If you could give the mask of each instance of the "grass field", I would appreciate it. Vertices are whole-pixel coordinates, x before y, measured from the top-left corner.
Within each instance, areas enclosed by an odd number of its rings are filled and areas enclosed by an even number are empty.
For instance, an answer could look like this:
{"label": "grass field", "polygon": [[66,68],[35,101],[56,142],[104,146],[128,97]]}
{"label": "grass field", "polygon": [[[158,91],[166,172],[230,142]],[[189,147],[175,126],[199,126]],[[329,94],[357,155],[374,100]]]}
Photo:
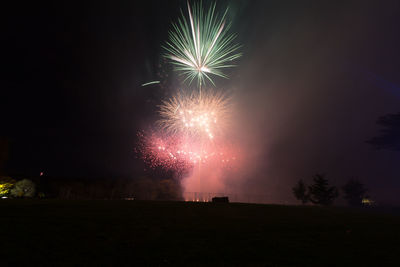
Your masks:
{"label": "grass field", "polygon": [[211,266],[390,266],[400,266],[400,216],[376,212],[372,210],[354,210],[342,208],[330,208],[229,203],[150,202],[132,201],[72,201],[50,200],[1,200],[0,205],[0,257],[0,266],[41,265],[64,266],[90,265],[103,266]]}

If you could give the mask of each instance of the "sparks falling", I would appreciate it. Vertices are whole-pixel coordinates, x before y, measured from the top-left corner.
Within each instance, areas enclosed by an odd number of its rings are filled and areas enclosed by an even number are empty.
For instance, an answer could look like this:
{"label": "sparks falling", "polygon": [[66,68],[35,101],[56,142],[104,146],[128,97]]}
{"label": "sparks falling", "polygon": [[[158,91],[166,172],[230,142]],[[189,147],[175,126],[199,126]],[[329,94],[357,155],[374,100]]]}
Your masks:
{"label": "sparks falling", "polygon": [[181,93],[163,102],[160,108],[159,113],[162,119],[158,122],[161,127],[171,134],[177,133],[199,138],[205,137],[209,139],[214,139],[217,135],[221,135],[227,127],[231,110],[231,100],[229,96],[225,94],[211,91],[204,91],[201,93],[195,93],[187,94]]}
{"label": "sparks falling", "polygon": [[185,76],[185,81],[192,82],[195,78],[200,87],[205,83],[206,79],[214,85],[212,78],[213,75],[225,78],[229,78],[222,71],[224,68],[235,67],[231,62],[240,57],[242,53],[238,53],[239,45],[233,43],[236,36],[228,33],[230,26],[229,22],[227,25],[225,18],[228,10],[227,8],[221,18],[215,13],[216,3],[212,4],[207,12],[203,11],[201,4],[195,4],[192,9],[188,1],[188,17],[182,13],[182,18],[178,20],[178,23],[173,23],[173,30],[169,32],[169,40],[164,47],[166,53],[164,56],[174,64],[176,71]]}
{"label": "sparks falling", "polygon": [[138,147],[140,153],[145,162],[152,168],[160,167],[167,170],[173,170],[179,173],[190,171],[195,165],[214,164],[218,164],[219,166],[232,167],[235,162],[237,162],[238,153],[232,145],[228,142],[219,141],[217,142],[208,142],[205,144],[197,140],[179,135],[169,135],[153,131],[155,132],[148,133],[140,132],[139,137],[140,143]]}

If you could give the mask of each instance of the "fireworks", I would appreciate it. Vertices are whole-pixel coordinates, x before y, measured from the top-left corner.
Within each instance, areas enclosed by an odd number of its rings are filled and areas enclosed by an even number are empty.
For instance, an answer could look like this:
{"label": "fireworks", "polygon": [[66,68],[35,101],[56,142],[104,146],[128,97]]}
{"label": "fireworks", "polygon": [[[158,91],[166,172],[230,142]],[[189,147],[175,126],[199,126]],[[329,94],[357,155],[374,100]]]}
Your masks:
{"label": "fireworks", "polygon": [[[184,76],[184,82],[188,81],[190,85],[195,80],[198,86],[197,88],[183,89],[168,99],[163,101],[159,108],[160,119],[157,123],[157,128],[150,132],[140,132],[139,137],[139,144],[136,148],[147,165],[154,169],[160,168],[164,170],[171,171],[178,177],[185,177],[185,181],[196,179],[196,182],[188,183],[196,186],[198,191],[202,193],[202,182],[204,177],[208,181],[218,179],[227,169],[236,168],[242,155],[229,137],[229,132],[232,110],[232,101],[231,96],[219,90],[208,90],[202,89],[207,80],[214,85],[213,77],[217,76],[227,78],[223,71],[224,69],[235,66],[231,63],[242,55],[238,51],[239,45],[233,43],[236,35],[227,33],[231,25],[226,22],[227,8],[221,17],[217,14],[215,2],[206,12],[202,10],[201,2],[191,7],[188,2],[187,9],[187,17],[184,13],[169,33],[169,39],[164,47],[165,51],[164,57],[174,65],[175,70]],[[152,81],[141,85],[146,86],[160,83],[160,81]]]}
{"label": "fireworks", "polygon": [[190,169],[193,162],[184,157],[181,156],[185,155],[177,152],[183,150],[182,144],[182,140],[175,136],[163,136],[162,134],[153,132],[154,133],[139,133],[139,144],[137,148],[142,157],[146,164],[152,168],[161,167],[168,170],[173,170],[177,172],[183,172]]}
{"label": "fireworks", "polygon": [[155,84],[159,84],[161,82],[159,81],[150,81],[152,82],[148,82],[141,85],[142,87]]}
{"label": "fireworks", "polygon": [[235,66],[231,62],[240,57],[242,54],[237,52],[240,46],[232,43],[236,36],[228,33],[230,25],[226,23],[225,19],[228,9],[226,9],[222,17],[218,16],[215,11],[216,3],[212,4],[207,13],[203,12],[201,4],[195,4],[192,9],[188,2],[188,19],[182,12],[182,18],[178,20],[177,24],[173,23],[173,30],[169,32],[169,40],[164,47],[166,51],[165,57],[171,61],[175,66],[175,70],[181,72],[185,77],[185,81],[189,80],[190,84],[195,78],[200,86],[205,83],[205,78],[214,84],[211,75],[227,78],[222,69]]}
{"label": "fireworks", "polygon": [[215,135],[223,132],[227,125],[231,107],[230,102],[230,98],[226,95],[221,93],[210,91],[203,91],[205,92],[186,94],[182,93],[163,102],[159,112],[162,118],[159,122],[159,125],[168,132],[173,134],[177,133],[179,134],[184,133],[191,136],[201,137],[205,136],[210,139],[214,139]]}
{"label": "fireworks", "polygon": [[139,135],[140,143],[138,147],[140,153],[145,162],[152,168],[160,167],[169,170],[174,170],[177,172],[184,172],[190,170],[196,165],[213,164],[217,164],[220,166],[227,166],[231,163],[237,160],[237,154],[233,147],[230,143],[221,141],[204,143],[200,142],[196,139],[188,138],[181,135],[169,135],[155,132],[148,134],[140,133]]}

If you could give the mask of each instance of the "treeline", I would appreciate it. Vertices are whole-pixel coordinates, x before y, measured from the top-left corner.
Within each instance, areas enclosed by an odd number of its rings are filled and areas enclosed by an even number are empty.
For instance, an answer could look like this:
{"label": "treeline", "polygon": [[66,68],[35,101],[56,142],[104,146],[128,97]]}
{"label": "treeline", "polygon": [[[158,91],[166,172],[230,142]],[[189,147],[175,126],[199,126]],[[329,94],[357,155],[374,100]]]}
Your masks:
{"label": "treeline", "polygon": [[[3,196],[12,197],[30,197],[47,198],[70,199],[126,199],[149,200],[182,200],[182,192],[179,181],[172,179],[156,179],[148,177],[141,177],[136,179],[120,178],[80,179],[48,177],[39,177],[28,179],[23,179],[19,181],[31,181],[33,185],[30,188],[26,187],[20,191],[19,195],[12,194],[14,189],[20,183],[8,177],[4,177],[0,179],[0,186],[6,182],[9,190],[3,192]],[[34,190],[35,193],[28,196],[24,194],[24,190]],[[29,183],[25,182],[24,185]]]}
{"label": "treeline", "polygon": [[330,185],[328,179],[322,174],[317,174],[313,176],[312,183],[308,186],[301,178],[297,183],[292,189],[292,191],[296,199],[300,200],[302,204],[312,203],[312,204],[328,206],[333,204],[335,200],[339,197],[341,191],[344,198],[350,206],[357,206],[370,205],[374,203],[367,194],[368,191],[362,183],[356,179],[349,179],[345,184],[338,188],[338,187]]}

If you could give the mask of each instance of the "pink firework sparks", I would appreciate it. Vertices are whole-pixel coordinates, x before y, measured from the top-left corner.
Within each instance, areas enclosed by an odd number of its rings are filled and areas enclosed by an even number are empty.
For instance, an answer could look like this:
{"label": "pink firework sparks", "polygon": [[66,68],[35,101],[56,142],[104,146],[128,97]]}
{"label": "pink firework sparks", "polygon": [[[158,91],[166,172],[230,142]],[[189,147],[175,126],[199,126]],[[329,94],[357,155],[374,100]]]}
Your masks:
{"label": "pink firework sparks", "polygon": [[190,170],[197,165],[210,164],[218,164],[219,166],[230,167],[237,161],[237,153],[234,151],[233,146],[225,142],[200,142],[195,139],[181,136],[179,135],[166,135],[154,133],[147,135],[141,133],[139,135],[140,141],[139,152],[146,163],[152,168],[159,167],[180,171]]}

